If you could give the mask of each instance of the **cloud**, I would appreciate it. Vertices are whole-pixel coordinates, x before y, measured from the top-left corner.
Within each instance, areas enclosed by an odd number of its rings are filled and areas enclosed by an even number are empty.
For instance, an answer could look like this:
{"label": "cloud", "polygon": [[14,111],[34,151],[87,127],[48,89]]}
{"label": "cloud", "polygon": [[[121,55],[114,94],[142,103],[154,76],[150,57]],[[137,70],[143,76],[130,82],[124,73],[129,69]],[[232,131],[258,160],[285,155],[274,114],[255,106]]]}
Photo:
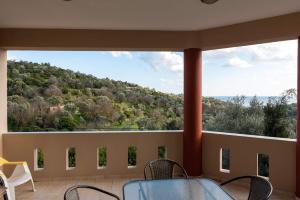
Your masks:
{"label": "cloud", "polygon": [[[296,87],[297,61],[297,40],[292,40],[290,41],[278,42],[253,45],[216,50],[206,51],[203,53],[204,63],[204,68],[205,66],[203,77],[204,77],[203,86],[205,95],[234,95],[238,94],[267,96],[270,95],[280,95],[284,90]],[[243,70],[236,70],[239,68],[243,68]]]}
{"label": "cloud", "polygon": [[7,60],[11,61],[15,61],[19,60],[18,57],[14,56],[12,56],[8,55],[7,58]]}
{"label": "cloud", "polygon": [[154,52],[156,53],[152,53],[142,54],[140,58],[146,63],[156,70],[159,70],[160,68],[164,68],[174,72],[182,73],[183,71],[183,59],[182,55],[177,54],[173,52]]}
{"label": "cloud", "polygon": [[109,52],[113,57],[117,57],[126,56],[130,58],[132,58],[132,54],[130,52],[126,51],[109,51]]}
{"label": "cloud", "polygon": [[179,93],[183,93],[183,77],[174,79],[166,78],[162,78],[160,79],[161,87],[160,85],[160,90],[165,92],[177,94]]}
{"label": "cloud", "polygon": [[242,59],[238,57],[232,57],[234,58],[230,58],[227,63],[224,64],[224,66],[230,67],[245,68],[252,67],[252,65],[247,62],[248,61]]}
{"label": "cloud", "polygon": [[172,79],[162,78],[160,79],[161,83],[168,85],[173,85],[174,86],[175,85],[180,86],[184,85],[181,83],[183,83],[183,79]]}
{"label": "cloud", "polygon": [[274,63],[281,64],[279,63],[285,64],[288,62],[294,62],[297,57],[297,42],[295,39],[290,41],[276,42],[238,47],[229,48],[216,50],[212,50],[204,52],[205,64],[210,65],[210,64],[225,63],[220,65],[227,67],[229,66],[245,68],[259,65],[265,62]]}
{"label": "cloud", "polygon": [[246,47],[245,48],[252,57],[252,60],[257,61],[288,61],[296,58],[297,56],[297,41],[293,40],[292,41],[288,41],[271,43],[255,45],[250,46]]}

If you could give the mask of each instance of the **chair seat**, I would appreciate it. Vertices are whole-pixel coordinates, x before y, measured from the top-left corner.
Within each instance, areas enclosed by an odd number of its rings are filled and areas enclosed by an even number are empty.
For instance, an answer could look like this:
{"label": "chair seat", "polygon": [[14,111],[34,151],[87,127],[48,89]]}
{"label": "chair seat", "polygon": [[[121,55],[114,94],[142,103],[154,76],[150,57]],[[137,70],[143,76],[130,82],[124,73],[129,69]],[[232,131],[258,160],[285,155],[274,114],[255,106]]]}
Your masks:
{"label": "chair seat", "polygon": [[23,174],[18,176],[8,178],[7,181],[10,186],[18,186],[27,182],[30,180],[31,180],[31,175],[26,173],[27,174]]}

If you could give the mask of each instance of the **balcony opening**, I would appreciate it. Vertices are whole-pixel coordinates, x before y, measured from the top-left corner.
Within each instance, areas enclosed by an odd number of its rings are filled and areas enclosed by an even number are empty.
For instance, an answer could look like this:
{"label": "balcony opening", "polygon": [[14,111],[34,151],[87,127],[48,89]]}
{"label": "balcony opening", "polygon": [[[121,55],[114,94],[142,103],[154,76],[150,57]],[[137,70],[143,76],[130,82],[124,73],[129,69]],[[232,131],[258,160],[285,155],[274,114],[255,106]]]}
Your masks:
{"label": "balcony opening", "polygon": [[263,154],[257,154],[257,175],[263,177],[269,178],[269,155]]}
{"label": "balcony opening", "polygon": [[8,73],[7,89],[8,93],[8,132],[49,132],[82,131],[131,131],[166,130],[183,130],[183,52],[164,52],[92,51],[20,51],[8,51],[7,69]]}
{"label": "balcony opening", "polygon": [[75,147],[71,147],[67,149],[66,152],[66,169],[68,170],[72,170],[76,168],[76,151]]}
{"label": "balcony opening", "polygon": [[137,147],[133,146],[129,146],[131,147],[128,147],[128,168],[135,168],[137,165]]}
{"label": "balcony opening", "polygon": [[163,159],[167,158],[167,151],[165,146],[158,146],[158,157],[159,159]]}
{"label": "balcony opening", "polygon": [[39,171],[44,169],[44,154],[42,150],[43,149],[38,148],[34,150],[34,169],[35,171]]}
{"label": "balcony opening", "polygon": [[292,40],[288,41],[284,41],[244,46],[213,50],[203,52],[203,129],[209,131],[213,131],[242,134],[286,138],[296,138],[296,105],[297,101],[296,97],[297,79],[297,40]]}
{"label": "balcony opening", "polygon": [[230,149],[222,148],[220,150],[220,171],[226,173],[230,173]]}
{"label": "balcony opening", "polygon": [[107,151],[106,147],[99,147],[97,153],[97,168],[100,169],[105,169],[107,165]]}

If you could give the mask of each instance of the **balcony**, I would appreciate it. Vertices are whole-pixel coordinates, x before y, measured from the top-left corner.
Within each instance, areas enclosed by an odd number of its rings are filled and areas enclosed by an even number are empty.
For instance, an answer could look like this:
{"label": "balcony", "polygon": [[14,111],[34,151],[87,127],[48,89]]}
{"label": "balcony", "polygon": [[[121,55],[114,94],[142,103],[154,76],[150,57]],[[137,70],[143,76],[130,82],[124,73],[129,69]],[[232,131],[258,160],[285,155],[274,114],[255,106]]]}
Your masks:
{"label": "balcony", "polygon": [[[29,165],[36,184],[37,190],[35,193],[29,191],[30,186],[26,185],[19,187],[17,191],[17,197],[24,200],[37,199],[59,199],[69,186],[80,183],[85,183],[101,187],[122,196],[122,185],[130,179],[138,179],[143,178],[143,171],[145,163],[150,160],[157,159],[158,155],[158,146],[164,146],[166,149],[166,154],[168,158],[182,162],[182,150],[183,136],[182,131],[156,131],[152,132],[93,132],[63,133],[8,133],[3,135],[4,155],[8,160],[26,160]],[[203,131],[203,176],[214,179],[220,182],[230,178],[246,174],[257,175],[257,154],[265,154],[269,156],[269,178],[275,189],[272,199],[294,199],[296,169],[295,168],[296,144],[295,140],[242,135]],[[220,170],[220,151],[223,147],[230,150],[230,170],[226,171]],[[66,168],[66,150],[70,147],[75,147],[76,151],[76,167],[71,169]],[[97,149],[101,146],[105,146],[107,150],[107,165],[104,169],[97,166]],[[135,146],[137,149],[137,164],[133,167],[128,167],[128,155],[127,151],[129,146]],[[244,182],[233,187],[227,188],[231,191],[239,198],[248,194]],[[35,149],[41,149],[44,154],[44,169],[36,169]],[[6,173],[10,174],[11,168],[5,168]]]}
{"label": "balcony", "polygon": [[[29,185],[20,186],[17,191],[17,198],[22,200],[47,199],[61,199],[65,189],[74,184],[85,183],[105,188],[121,196],[121,190],[123,183],[131,179],[142,178],[145,162],[158,158],[158,146],[165,146],[167,158],[175,160],[184,165],[190,175],[207,177],[220,181],[242,175],[265,175],[273,184],[275,191],[271,199],[294,199],[300,195],[300,103],[298,103],[297,126],[297,140],[273,138],[202,131],[202,51],[246,45],[297,39],[300,47],[300,2],[292,0],[278,1],[267,0],[263,3],[257,0],[233,1],[219,1],[214,4],[210,1],[175,1],[135,1],[132,5],[125,1],[74,1],[70,0],[54,1],[45,1],[31,0],[29,1],[1,1],[0,14],[0,156],[13,161],[27,161],[37,186],[36,193],[28,191]],[[184,55],[183,77],[184,81],[184,131],[128,132],[110,132],[8,133],[7,98],[7,54],[8,50],[63,50],[74,51],[78,50],[143,51],[181,51]],[[242,182],[228,189],[233,191],[239,198],[247,195],[246,183]],[[98,147],[105,147],[107,152],[107,166],[99,166]],[[128,147],[136,147],[136,164],[128,164]],[[262,155],[268,158],[268,173],[260,173],[260,159]],[[68,154],[70,147],[76,151],[76,165],[69,166]],[[44,155],[44,166],[40,167],[37,160],[39,149]],[[227,167],[223,167],[223,149],[227,156]],[[8,175],[12,172],[12,168],[5,167],[4,172]],[[298,47],[298,71],[300,68],[300,51]],[[298,73],[298,88],[300,88],[300,73]],[[274,58],[270,55],[265,55],[266,59]],[[298,91],[298,102],[300,98]]]}

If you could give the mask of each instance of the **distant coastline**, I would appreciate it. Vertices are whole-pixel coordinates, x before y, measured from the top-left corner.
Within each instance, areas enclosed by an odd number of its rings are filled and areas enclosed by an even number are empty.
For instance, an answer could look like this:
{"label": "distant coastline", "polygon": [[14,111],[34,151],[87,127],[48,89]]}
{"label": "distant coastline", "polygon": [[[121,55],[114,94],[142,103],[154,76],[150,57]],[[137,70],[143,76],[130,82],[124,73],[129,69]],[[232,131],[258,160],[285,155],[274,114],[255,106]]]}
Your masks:
{"label": "distant coastline", "polygon": [[[225,102],[229,101],[233,98],[237,96],[204,96],[207,97],[214,98]],[[265,106],[268,102],[270,97],[271,98],[275,98],[280,96],[255,96],[257,97],[259,101],[263,102],[263,103]],[[249,105],[250,102],[253,97],[254,96],[245,96],[245,104],[248,105]],[[296,98],[294,98],[290,100],[289,103],[296,103]]]}

